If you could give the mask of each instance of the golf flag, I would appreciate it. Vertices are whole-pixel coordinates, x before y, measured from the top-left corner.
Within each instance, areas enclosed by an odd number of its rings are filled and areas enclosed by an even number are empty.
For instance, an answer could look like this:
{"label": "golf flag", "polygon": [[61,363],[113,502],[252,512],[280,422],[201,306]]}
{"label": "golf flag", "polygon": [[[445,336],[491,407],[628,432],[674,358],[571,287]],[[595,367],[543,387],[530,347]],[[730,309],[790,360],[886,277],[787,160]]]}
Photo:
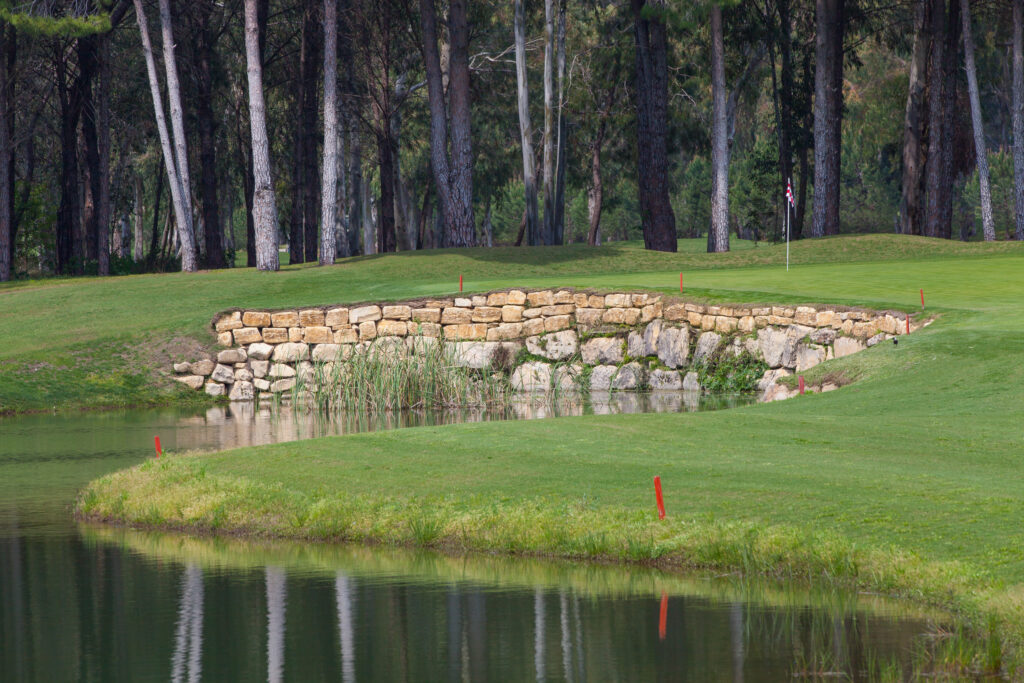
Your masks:
{"label": "golf flag", "polygon": [[786,193],[786,197],[790,205],[795,208],[795,203],[791,185],[791,181],[787,181]]}

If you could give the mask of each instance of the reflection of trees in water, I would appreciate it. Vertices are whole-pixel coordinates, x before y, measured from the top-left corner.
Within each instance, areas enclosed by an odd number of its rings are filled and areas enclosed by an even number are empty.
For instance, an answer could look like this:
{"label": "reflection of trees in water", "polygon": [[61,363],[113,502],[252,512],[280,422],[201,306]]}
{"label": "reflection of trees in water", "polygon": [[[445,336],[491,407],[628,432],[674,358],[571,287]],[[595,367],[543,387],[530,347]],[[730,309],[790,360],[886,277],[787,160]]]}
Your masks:
{"label": "reflection of trees in water", "polygon": [[356,680],[355,671],[355,636],[353,628],[354,597],[351,590],[351,579],[339,571],[336,576],[335,586],[342,664],[342,683],[352,683]]}
{"label": "reflection of trees in water", "polygon": [[285,629],[286,593],[285,574],[280,568],[268,566],[265,570],[265,576],[267,611],[267,645],[268,679],[271,683],[278,683],[283,680],[285,652]]}
{"label": "reflection of trees in water", "polygon": [[186,567],[182,580],[182,588],[176,630],[174,650],[172,658],[172,673],[171,678],[174,683],[179,683],[186,680],[190,683],[197,683],[201,680],[202,666],[202,642],[204,587],[202,569],[190,562]]}

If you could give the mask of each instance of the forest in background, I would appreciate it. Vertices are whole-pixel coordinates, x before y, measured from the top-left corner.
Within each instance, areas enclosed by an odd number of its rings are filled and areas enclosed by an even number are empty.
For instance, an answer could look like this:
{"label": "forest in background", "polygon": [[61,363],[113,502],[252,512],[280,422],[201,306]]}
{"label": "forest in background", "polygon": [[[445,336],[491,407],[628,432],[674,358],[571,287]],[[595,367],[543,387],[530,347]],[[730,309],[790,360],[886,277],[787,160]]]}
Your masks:
{"label": "forest in background", "polygon": [[784,240],[787,179],[793,178],[792,235],[795,239],[841,233],[896,232],[965,239],[1024,239],[1024,0],[815,0],[667,3],[662,0],[194,0],[0,0],[0,279],[70,274],[107,274],[252,265],[271,270],[286,261],[331,263],[337,257],[426,248],[642,240],[647,248],[675,251],[677,238],[707,238],[709,251],[727,251],[733,239]]}

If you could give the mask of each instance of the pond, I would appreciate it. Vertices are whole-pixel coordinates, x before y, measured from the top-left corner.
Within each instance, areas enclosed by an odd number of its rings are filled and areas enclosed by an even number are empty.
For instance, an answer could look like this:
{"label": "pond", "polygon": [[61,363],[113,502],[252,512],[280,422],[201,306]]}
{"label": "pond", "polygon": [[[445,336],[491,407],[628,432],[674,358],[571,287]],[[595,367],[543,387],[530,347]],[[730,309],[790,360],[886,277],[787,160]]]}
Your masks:
{"label": "pond", "polygon": [[156,434],[167,450],[222,448],[396,426],[607,411],[684,410],[725,407],[746,398],[702,404],[632,395],[571,404],[525,404],[494,411],[414,411],[382,417],[316,416],[304,411],[217,407],[197,414],[168,410],[30,416],[0,420],[0,680],[8,681],[561,680],[718,680],[771,681],[838,672],[852,679],[874,679],[884,667],[912,671],[924,637],[935,627],[931,616],[869,596],[722,577],[681,576],[656,570],[367,548],[207,539],[78,525],[70,516],[75,493],[91,478],[150,458]]}

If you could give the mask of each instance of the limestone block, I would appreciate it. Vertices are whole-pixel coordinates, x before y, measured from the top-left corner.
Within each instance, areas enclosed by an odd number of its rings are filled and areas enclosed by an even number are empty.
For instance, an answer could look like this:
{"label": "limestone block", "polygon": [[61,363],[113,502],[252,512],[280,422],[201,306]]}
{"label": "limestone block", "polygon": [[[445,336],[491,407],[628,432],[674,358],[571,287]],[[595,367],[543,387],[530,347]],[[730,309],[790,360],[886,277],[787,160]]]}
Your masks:
{"label": "limestone block", "polygon": [[641,308],[645,306],[649,303],[651,298],[648,294],[644,293],[638,294],[631,294],[630,297],[631,306]]}
{"label": "limestone block", "polygon": [[508,323],[518,322],[522,321],[524,308],[522,306],[514,305],[507,305],[502,307],[501,312],[501,321]]}
{"label": "limestone block", "polygon": [[225,396],[225,385],[214,382],[207,382],[204,387],[205,393],[214,397]]}
{"label": "limestone block", "polygon": [[508,292],[507,304],[522,306],[527,302],[527,297],[526,293],[520,290],[512,290]]}
{"label": "limestone block", "polygon": [[209,376],[213,371],[215,367],[215,363],[211,360],[207,359],[201,360],[191,364],[191,372],[194,374],[204,376]]}
{"label": "limestone block", "polygon": [[273,360],[278,363],[297,362],[295,361],[306,360],[309,358],[309,348],[307,344],[303,343],[294,343],[290,342],[276,346],[272,356]]}
{"label": "limestone block", "polygon": [[406,336],[408,330],[406,322],[398,320],[390,320],[386,319],[377,323],[377,328],[376,332],[378,337],[391,336]]}
{"label": "limestone block", "polygon": [[582,307],[584,308],[589,307],[589,294],[578,292],[573,295],[573,301],[574,305],[578,308]]}
{"label": "limestone block", "polygon": [[303,328],[299,327],[292,327],[288,329],[288,341],[294,343],[298,343],[303,341]]}
{"label": "limestone block", "polygon": [[502,345],[498,342],[453,342],[453,360],[456,366],[474,369],[485,369],[491,367],[495,353]]}
{"label": "limestone block", "polygon": [[575,307],[571,304],[556,304],[554,305],[542,307],[541,311],[543,316],[572,315],[575,311]]}
{"label": "limestone block", "polygon": [[519,339],[522,334],[523,324],[518,322],[512,323],[503,323],[488,329],[486,337],[487,341],[498,341]]}
{"label": "limestone block", "polygon": [[632,331],[628,333],[627,342],[627,356],[634,358],[640,358],[645,356],[644,350],[643,336],[642,332],[636,331]]}
{"label": "limestone block", "polygon": [[534,308],[526,308],[522,314],[524,319],[532,319],[542,317],[543,313],[543,307],[536,307]]}
{"label": "limestone block", "polygon": [[682,379],[678,371],[657,369],[651,372],[649,380],[650,388],[655,391],[678,391],[682,389]]}
{"label": "limestone block", "polygon": [[279,344],[289,341],[288,328],[267,327],[262,329],[262,333],[263,341],[268,344]]}
{"label": "limestone block", "polygon": [[702,313],[695,311],[687,311],[686,320],[690,326],[696,329],[700,329],[702,324],[703,317],[704,317]]}
{"label": "limestone block", "polygon": [[638,355],[647,356],[652,356],[657,355],[660,337],[664,327],[664,325],[661,319],[655,319],[648,324],[644,329],[643,334],[643,353]]}
{"label": "limestone block", "polygon": [[275,363],[270,368],[266,376],[272,380],[295,377],[296,375],[296,370],[292,366],[282,363]]}
{"label": "limestone block", "polygon": [[271,315],[269,312],[259,311],[247,311],[242,314],[242,325],[246,327],[269,327],[271,324]]}
{"label": "limestone block", "polygon": [[637,362],[631,362],[620,367],[612,381],[612,389],[619,391],[634,391],[643,388],[647,382],[647,370]]}
{"label": "limestone block", "polygon": [[[268,344],[262,343],[257,343],[249,346],[247,354],[249,360],[268,360],[273,353],[274,347]],[[220,354],[217,359],[220,360]]]}
{"label": "limestone block", "polygon": [[769,325],[774,326],[782,327],[787,326],[793,323],[793,318],[789,317],[781,316],[774,315],[774,314],[768,317],[768,321]]}
{"label": "limestone block", "polygon": [[886,314],[885,316],[879,319],[878,326],[879,330],[888,334],[898,334],[898,322],[896,318],[890,314]]}
{"label": "limestone block", "polygon": [[545,322],[543,318],[535,318],[537,319],[528,320],[523,323],[522,334],[526,336],[532,336],[541,334],[545,332]]}
{"label": "limestone block", "polygon": [[812,325],[815,323],[817,312],[815,308],[804,306],[800,306],[796,308],[794,316],[794,321],[799,324],[808,325]]}
{"label": "limestone block", "polygon": [[333,333],[333,342],[337,344],[355,344],[358,340],[358,330],[354,328],[341,328]]}
{"label": "limestone block", "polygon": [[772,402],[787,399],[794,395],[798,395],[798,391],[790,391],[786,386],[779,384],[774,384],[768,388],[763,396],[760,400],[763,402]]}
{"label": "limestone block", "polygon": [[253,381],[254,386],[257,390],[265,392],[270,390],[271,383],[267,380],[258,378]]}
{"label": "limestone block", "polygon": [[820,328],[825,327],[831,327],[836,317],[834,311],[818,311],[813,324],[815,326]]}
{"label": "limestone block", "polygon": [[233,330],[232,332],[235,345],[244,345],[262,341],[262,336],[259,329],[255,328],[241,328]]}
{"label": "limestone block", "polygon": [[605,297],[602,295],[590,295],[588,301],[588,307],[592,308],[603,309],[605,306]]}
{"label": "limestone block", "polygon": [[659,302],[653,304],[645,305],[641,310],[641,322],[645,323],[662,317],[663,309],[663,304]]}
{"label": "limestone block", "polygon": [[215,325],[215,331],[219,333],[238,329],[244,326],[241,319],[241,312],[236,311],[227,314],[218,319]]}
{"label": "limestone block", "polygon": [[468,324],[472,322],[472,310],[468,308],[452,307],[446,307],[443,311],[441,317],[441,323],[445,325],[451,325]]}
{"label": "limestone block", "polygon": [[486,295],[475,295],[471,297],[471,306],[476,307],[486,306]]}
{"label": "limestone block", "polygon": [[249,362],[254,378],[264,378],[268,374],[270,363],[266,360],[254,360]]}
{"label": "limestone block", "polygon": [[211,375],[213,381],[225,384],[230,384],[234,382],[234,372],[232,368],[226,365],[218,364]]}
{"label": "limestone block", "polygon": [[686,309],[685,304],[680,303],[676,303],[663,307],[663,316],[666,321],[676,321],[687,320],[689,312]]}
{"label": "limestone block", "polygon": [[884,332],[880,332],[867,340],[866,345],[869,349],[870,348],[886,340],[888,336]]}
{"label": "limestone block", "polygon": [[374,322],[381,319],[383,313],[378,305],[369,305],[350,309],[349,312],[349,323],[353,325],[366,322]]}
{"label": "limestone block", "polygon": [[487,332],[487,324],[478,323],[476,324],[466,324],[448,325],[444,327],[444,338],[454,340],[481,340],[485,339]]}
{"label": "limestone block", "polygon": [[762,356],[770,368],[795,367],[796,339],[787,333],[772,327],[767,327],[758,331],[758,340]]}
{"label": "limestone block", "polygon": [[316,345],[313,349],[311,355],[312,361],[320,363],[333,362],[346,359],[352,347],[334,343],[322,343]]}
{"label": "limestone block", "polygon": [[715,328],[716,320],[718,316],[715,314],[708,313],[701,316],[701,321],[700,326],[702,330],[707,331],[713,331]]}
{"label": "limestone block", "polygon": [[779,378],[793,375],[792,371],[785,368],[768,369],[758,382],[757,387],[759,391],[765,391],[776,384]]}
{"label": "limestone block", "polygon": [[566,392],[573,392],[578,390],[583,368],[581,364],[566,365],[557,366],[552,369],[552,385],[558,388],[559,391]]}
{"label": "limestone block", "polygon": [[722,337],[716,333],[712,332],[705,332],[698,338],[694,354],[694,362],[699,362],[713,355],[722,341]]}
{"label": "limestone block", "polygon": [[573,303],[573,292],[569,290],[560,290],[554,293],[553,302],[555,305],[564,304],[569,304]]}
{"label": "limestone block", "polygon": [[245,363],[248,357],[245,349],[241,348],[238,349],[228,349],[221,351],[217,355],[217,362],[223,364]]}
{"label": "limestone block", "polygon": [[623,359],[623,344],[621,339],[614,337],[592,338],[581,345],[581,353],[583,361],[586,365],[615,364],[621,363]]}
{"label": "limestone block", "polygon": [[441,337],[442,332],[442,326],[437,323],[423,322],[421,323],[411,322],[407,324],[409,335],[432,339]]}
{"label": "limestone block", "polygon": [[870,337],[877,333],[877,326],[871,321],[866,322],[860,322],[854,323],[852,330],[852,334],[857,337],[866,338]]}
{"label": "limestone block", "polygon": [[835,330],[828,328],[816,330],[809,335],[810,340],[814,343],[822,345],[829,345],[834,343],[837,335]]}
{"label": "limestone block", "polygon": [[182,374],[191,373],[191,364],[187,362],[181,363],[174,363],[173,368],[176,373]]}
{"label": "limestone block", "polygon": [[233,342],[233,336],[232,332],[229,331],[225,332],[221,332],[217,334],[217,345],[224,347],[228,347],[232,346]]}
{"label": "limestone block", "polygon": [[194,390],[201,389],[205,381],[204,377],[200,375],[185,375],[187,376],[176,377],[173,379]]}
{"label": "limestone block", "polygon": [[577,333],[573,330],[567,330],[541,336],[531,336],[526,339],[526,347],[531,354],[555,361],[567,360],[576,354],[578,350],[578,340]]}
{"label": "limestone block", "polygon": [[727,334],[731,333],[737,329],[737,320],[732,317],[722,315],[716,316],[715,323],[715,331]]}
{"label": "limestone block", "polygon": [[746,353],[756,358],[760,356],[760,348],[757,339],[753,337],[744,338],[742,345]]}
{"label": "limestone block", "polygon": [[411,311],[411,319],[416,322],[424,322],[439,323],[441,320],[441,308],[420,308]]}
{"label": "limestone block", "polygon": [[751,315],[747,315],[740,318],[737,323],[737,329],[742,333],[747,334],[751,333],[756,329],[755,318]]}
{"label": "limestone block", "polygon": [[397,320],[409,320],[411,317],[411,308],[406,305],[388,305],[390,306],[383,306],[382,313],[384,319]]}
{"label": "limestone block", "polygon": [[708,315],[717,316],[722,314],[722,307],[715,305],[707,308],[706,314]]}
{"label": "limestone block", "polygon": [[297,373],[297,378],[307,385],[311,385],[315,379],[315,371],[311,362],[307,361],[303,361],[298,364]]}
{"label": "limestone block", "polygon": [[543,290],[545,291],[531,292],[527,294],[527,300],[531,307],[540,307],[554,304],[554,293],[550,290]]}
{"label": "limestone block", "polygon": [[359,339],[363,341],[375,339],[377,335],[376,324],[373,320],[368,320],[358,324],[359,334]]}
{"label": "limestone block", "polygon": [[349,324],[349,309],[346,307],[336,307],[326,311],[324,322],[323,324],[329,327],[336,328]]}
{"label": "limestone block", "polygon": [[586,326],[596,326],[601,324],[603,315],[603,309],[587,308],[577,308],[575,313],[577,322],[578,324]]}
{"label": "limestone block", "polygon": [[615,324],[636,325],[640,319],[640,310],[635,308],[627,308],[616,307],[606,309],[602,318],[603,322],[611,324]]}
{"label": "limestone block", "polygon": [[833,347],[834,357],[839,358],[864,350],[867,346],[859,339],[848,337],[840,337],[835,340]]}
{"label": "limestone block", "polygon": [[593,368],[591,372],[591,391],[610,391],[612,381],[618,369],[615,365],[600,365]]}
{"label": "limestone block", "polygon": [[800,343],[797,347],[796,356],[796,372],[802,372],[814,367],[822,362],[826,359],[826,350],[820,346]]}
{"label": "limestone block", "polygon": [[699,376],[697,372],[691,371],[684,376],[682,386],[683,391],[690,392],[697,392],[701,391],[701,387],[699,383]]}
{"label": "limestone block", "polygon": [[629,307],[631,304],[631,298],[629,294],[613,293],[605,296],[605,306],[611,308],[618,308]]}
{"label": "limestone block", "polygon": [[284,311],[280,312],[272,313],[272,327],[286,328],[298,326],[299,324],[299,319],[298,314],[294,311]]}
{"label": "limestone block", "polygon": [[229,395],[229,399],[232,401],[253,401],[255,395],[253,382],[249,381],[237,381],[232,388]]}
{"label": "limestone block", "polygon": [[460,308],[470,308],[473,306],[472,299],[467,297],[456,297],[454,300],[454,306]]}
{"label": "limestone block", "polygon": [[542,362],[528,362],[517,367],[512,374],[510,382],[513,390],[521,392],[548,392],[551,387],[551,366]]}
{"label": "limestone block", "polygon": [[555,332],[568,329],[571,327],[572,318],[569,314],[544,318],[544,332]]}
{"label": "limestone block", "polygon": [[472,313],[472,322],[483,323],[497,322],[501,320],[502,312],[501,308],[485,306],[481,306],[474,309]]}
{"label": "limestone block", "polygon": [[656,352],[660,361],[670,368],[677,368],[685,366],[688,360],[690,343],[689,328],[684,327],[680,328],[666,328],[660,331],[656,344]]}
{"label": "limestone block", "polygon": [[496,292],[488,295],[486,301],[486,306],[495,306],[500,307],[506,305],[508,301],[508,294],[504,292]]}
{"label": "limestone block", "polygon": [[296,378],[287,378],[285,379],[279,379],[270,384],[270,391],[273,393],[279,393],[291,390],[296,386]]}

